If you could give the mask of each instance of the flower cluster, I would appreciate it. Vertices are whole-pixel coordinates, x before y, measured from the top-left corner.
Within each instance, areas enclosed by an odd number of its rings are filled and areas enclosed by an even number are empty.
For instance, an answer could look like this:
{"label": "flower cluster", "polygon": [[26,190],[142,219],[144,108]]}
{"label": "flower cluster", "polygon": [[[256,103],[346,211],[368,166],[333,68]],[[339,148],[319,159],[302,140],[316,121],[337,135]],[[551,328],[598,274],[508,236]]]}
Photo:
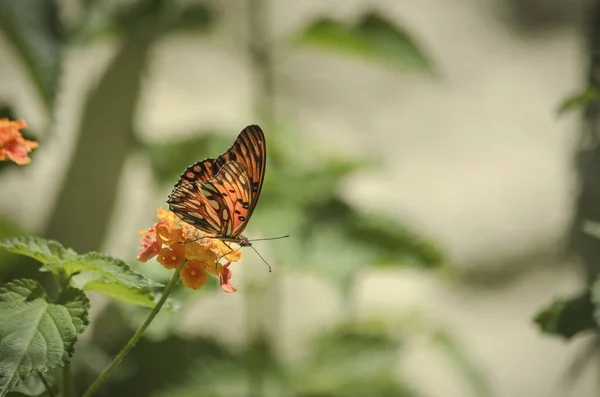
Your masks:
{"label": "flower cluster", "polygon": [[[186,261],[184,266],[180,270],[180,275],[185,286],[194,289],[199,289],[207,282],[209,273],[219,277],[222,289],[227,292],[234,292],[238,289],[230,283],[231,273],[229,267],[231,263],[239,261],[242,257],[240,249],[232,251],[224,242],[214,238],[208,238],[198,229],[182,221],[172,212],[159,208],[156,215],[159,220],[146,231],[140,231],[142,248],[138,255],[138,260],[145,262],[152,258],[157,256],[157,261],[167,269],[179,268]],[[220,262],[221,258],[225,259],[225,265]]]}
{"label": "flower cluster", "polygon": [[26,128],[26,124],[24,120],[11,121],[6,118],[0,118],[0,161],[8,159],[15,162],[16,164],[23,165],[28,163],[32,160],[28,157],[28,153],[33,149],[38,147],[38,143],[24,139],[20,131],[21,129]]}

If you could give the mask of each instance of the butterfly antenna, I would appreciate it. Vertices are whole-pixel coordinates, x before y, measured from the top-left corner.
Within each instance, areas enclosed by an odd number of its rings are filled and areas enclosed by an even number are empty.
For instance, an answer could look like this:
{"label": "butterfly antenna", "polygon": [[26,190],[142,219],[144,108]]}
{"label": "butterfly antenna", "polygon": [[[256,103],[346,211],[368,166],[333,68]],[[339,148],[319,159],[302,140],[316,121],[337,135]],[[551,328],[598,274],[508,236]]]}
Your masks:
{"label": "butterfly antenna", "polygon": [[270,274],[272,271],[272,269],[268,262],[264,259],[256,249],[251,245],[250,246],[257,254],[263,261],[268,267]]}
{"label": "butterfly antenna", "polygon": [[274,240],[286,238],[289,238],[290,236],[288,233],[287,235],[279,236],[278,237],[266,238],[257,239],[249,240],[250,242],[261,241]]}

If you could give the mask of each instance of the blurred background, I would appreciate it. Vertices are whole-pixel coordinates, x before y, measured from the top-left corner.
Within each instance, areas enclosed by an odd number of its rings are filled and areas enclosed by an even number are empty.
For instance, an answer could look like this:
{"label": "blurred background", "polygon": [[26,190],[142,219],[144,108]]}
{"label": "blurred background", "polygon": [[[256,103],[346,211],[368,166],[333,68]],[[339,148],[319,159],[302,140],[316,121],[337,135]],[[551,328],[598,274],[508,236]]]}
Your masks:
{"label": "blurred background", "polygon": [[[149,228],[181,172],[191,163],[225,152],[245,125],[258,124],[265,130],[269,157],[263,193],[245,234],[252,239],[291,234],[291,239],[254,244],[275,269],[271,275],[255,252],[245,249],[243,261],[232,266],[236,294],[224,294],[213,279],[200,291],[178,290],[179,311],[161,313],[144,338],[98,393],[103,396],[302,397],[352,396],[509,397],[597,396],[600,391],[597,338],[593,331],[569,341],[544,335],[533,317],[556,297],[582,295],[589,305],[589,287],[599,271],[600,244],[580,230],[583,220],[600,220],[600,168],[597,144],[600,31],[600,2],[593,0],[340,0],[336,1],[242,0],[0,0],[0,116],[27,120],[26,138],[40,142],[27,167],[3,163],[0,168],[0,237],[29,233],[55,239],[79,252],[99,250],[129,261],[137,270],[162,283],[171,275],[156,262],[136,263],[140,230]],[[74,368],[79,395],[140,325],[149,310],[92,295],[92,321],[77,347]],[[49,279],[14,256],[1,256],[0,282],[24,276],[50,283]],[[44,391],[32,381],[21,393],[40,396]],[[546,324],[544,330],[570,338],[574,333]]]}

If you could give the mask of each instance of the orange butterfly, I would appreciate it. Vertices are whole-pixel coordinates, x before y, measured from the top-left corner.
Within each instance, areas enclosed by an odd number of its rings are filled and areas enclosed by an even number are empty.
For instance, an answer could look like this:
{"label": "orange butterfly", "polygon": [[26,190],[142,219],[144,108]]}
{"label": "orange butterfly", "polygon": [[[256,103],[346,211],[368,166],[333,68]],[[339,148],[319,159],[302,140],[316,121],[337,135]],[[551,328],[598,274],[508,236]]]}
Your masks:
{"label": "orange butterfly", "polygon": [[182,175],[169,196],[167,202],[171,211],[184,221],[216,238],[237,243],[241,246],[251,246],[250,241],[241,234],[245,228],[256,206],[261,190],[265,173],[266,155],[265,137],[260,127],[256,125],[251,125],[242,130],[231,148],[215,159],[207,158],[188,167]]}

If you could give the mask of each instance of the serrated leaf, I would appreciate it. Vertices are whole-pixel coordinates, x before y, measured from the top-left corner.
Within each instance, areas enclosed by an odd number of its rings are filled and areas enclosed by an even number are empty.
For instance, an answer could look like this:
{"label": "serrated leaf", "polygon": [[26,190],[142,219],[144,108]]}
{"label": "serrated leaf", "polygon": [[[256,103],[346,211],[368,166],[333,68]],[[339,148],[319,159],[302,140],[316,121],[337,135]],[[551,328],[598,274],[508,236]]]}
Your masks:
{"label": "serrated leaf", "polygon": [[104,280],[93,280],[86,283],[83,288],[86,291],[93,291],[101,293],[115,299],[128,303],[151,308],[155,306],[155,296],[151,288],[147,287],[139,288],[132,287],[119,283],[112,282]]}
{"label": "serrated leaf", "polygon": [[101,253],[93,252],[68,258],[60,262],[54,262],[46,263],[44,268],[53,272],[64,271],[68,275],[73,275],[82,272],[89,272],[97,274],[104,277],[108,280],[121,283],[127,286],[136,288],[153,287],[161,286],[162,285],[147,278],[141,274],[135,271],[125,262],[119,259]]}
{"label": "serrated leaf", "polygon": [[600,92],[597,88],[593,87],[589,87],[581,91],[571,95],[562,101],[557,111],[558,116],[561,116],[571,111],[579,109],[584,107],[594,102],[597,102],[600,98]]}
{"label": "serrated leaf", "polygon": [[73,250],[65,248],[58,242],[37,237],[29,236],[22,236],[0,240],[0,249],[13,253],[27,256],[37,260],[45,264],[52,262],[60,262],[69,258],[76,257],[77,255]]}
{"label": "serrated leaf", "polygon": [[354,24],[346,23],[327,18],[316,21],[298,36],[297,43],[318,48],[331,50],[369,60],[378,60],[395,67],[429,71],[433,69],[430,59],[409,33],[399,27],[394,23],[376,13],[371,12],[365,15]]}
{"label": "serrated leaf", "polygon": [[[582,295],[568,300],[560,298],[554,300],[551,304],[544,308],[535,316],[534,320],[540,327],[543,332],[554,335],[561,336],[567,339],[571,338],[577,334],[586,330],[593,329],[596,325],[594,318],[594,311],[598,312],[591,300],[589,292]],[[600,303],[600,286],[597,282],[594,286],[593,298],[596,306]]]}
{"label": "serrated leaf", "polygon": [[96,278],[92,284],[86,286],[86,290],[95,290],[106,294],[111,297],[129,302],[154,307],[147,299],[154,299],[150,288],[162,286],[161,284],[151,280],[132,269],[126,262],[101,253],[93,252],[78,256],[74,251],[65,248],[58,242],[30,236],[25,236],[0,240],[0,248],[13,253],[29,256],[43,263],[41,270],[49,271],[69,277],[84,272],[93,274],[102,279]]}
{"label": "serrated leaf", "polygon": [[33,280],[19,278],[0,287],[0,397],[4,397],[11,387],[16,386],[33,371],[45,371],[51,368],[63,366],[70,361],[73,355],[78,335],[84,331],[88,324],[89,301],[83,291],[71,288],[63,292],[56,303],[49,300],[40,284]]}
{"label": "serrated leaf", "polygon": [[49,111],[52,109],[58,85],[61,62],[61,39],[58,33],[58,3],[54,0],[43,1],[33,0],[0,0],[0,29],[9,40],[12,45],[20,56],[24,63]]}

